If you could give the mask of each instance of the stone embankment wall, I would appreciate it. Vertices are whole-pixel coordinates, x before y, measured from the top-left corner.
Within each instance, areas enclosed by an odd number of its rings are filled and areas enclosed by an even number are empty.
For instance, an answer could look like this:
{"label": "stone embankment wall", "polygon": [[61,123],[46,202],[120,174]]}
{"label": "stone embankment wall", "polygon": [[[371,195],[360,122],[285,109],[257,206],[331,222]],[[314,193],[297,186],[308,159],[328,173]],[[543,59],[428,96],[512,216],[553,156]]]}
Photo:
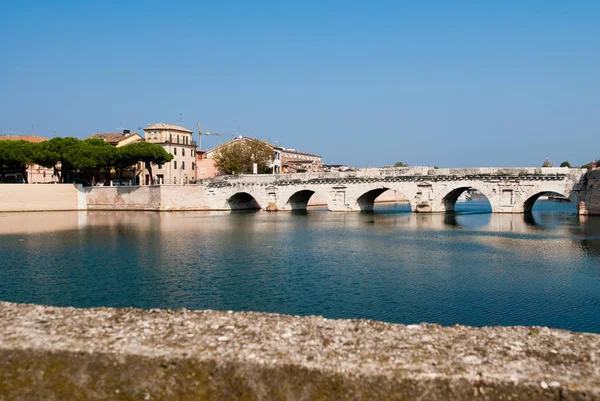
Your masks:
{"label": "stone embankment wall", "polygon": [[0,184],[0,212],[31,211],[47,211],[86,210],[86,198],[80,186],[69,184]]}
{"label": "stone embankment wall", "polygon": [[575,333],[538,327],[444,327],[428,324],[404,326],[364,320],[329,320],[319,317],[303,317],[258,313],[238,313],[213,311],[110,309],[79,309],[0,303],[0,400],[216,400],[371,400],[530,400],[600,400],[600,335]]}
{"label": "stone embankment wall", "polygon": [[588,214],[595,215],[600,215],[600,169],[598,170],[594,170],[588,173],[587,191],[586,192],[585,204]]}
{"label": "stone embankment wall", "polygon": [[103,187],[85,188],[88,210],[145,210],[150,211],[159,210],[160,206],[160,187],[156,186],[134,186],[128,187],[125,186],[121,187]]}
{"label": "stone embankment wall", "polygon": [[197,185],[164,185],[160,186],[105,187],[85,188],[88,210],[129,210],[162,211],[207,210],[211,209],[205,204],[204,193],[204,188]]}

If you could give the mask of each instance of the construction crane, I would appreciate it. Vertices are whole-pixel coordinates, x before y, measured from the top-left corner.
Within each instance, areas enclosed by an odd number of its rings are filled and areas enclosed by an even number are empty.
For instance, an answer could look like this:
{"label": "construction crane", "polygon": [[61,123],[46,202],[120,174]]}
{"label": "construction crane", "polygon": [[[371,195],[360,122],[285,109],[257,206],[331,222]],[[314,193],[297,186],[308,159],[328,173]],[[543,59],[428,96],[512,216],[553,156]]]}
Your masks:
{"label": "construction crane", "polygon": [[199,136],[199,149],[202,150],[202,136],[215,136],[220,137],[224,136],[231,137],[238,137],[238,135],[232,134],[222,134],[218,132],[211,132],[205,131],[203,132],[201,128],[201,124],[198,123],[200,122],[196,122],[197,127]]}

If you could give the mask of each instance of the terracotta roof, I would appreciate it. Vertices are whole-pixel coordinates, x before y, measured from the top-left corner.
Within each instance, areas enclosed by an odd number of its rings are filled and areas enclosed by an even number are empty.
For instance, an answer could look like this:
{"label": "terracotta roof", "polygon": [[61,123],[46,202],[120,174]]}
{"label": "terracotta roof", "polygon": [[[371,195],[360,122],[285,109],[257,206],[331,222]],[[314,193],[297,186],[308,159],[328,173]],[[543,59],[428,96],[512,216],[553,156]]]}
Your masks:
{"label": "terracotta roof", "polygon": [[169,124],[161,123],[163,122],[155,124],[151,125],[148,125],[145,129],[144,127],[144,131],[153,130],[163,130],[167,129],[169,130],[180,131],[190,133],[192,133],[192,131],[184,127]]}
{"label": "terracotta roof", "polygon": [[48,138],[43,137],[39,136],[21,135],[0,135],[0,140],[23,140],[28,142],[39,143],[44,142],[48,140]]}
{"label": "terracotta roof", "polygon": [[139,134],[135,133],[123,134],[125,133],[99,133],[91,136],[90,138],[101,139],[102,139],[109,143],[114,144],[112,143],[117,144],[123,140],[131,136],[135,135],[139,136]]}

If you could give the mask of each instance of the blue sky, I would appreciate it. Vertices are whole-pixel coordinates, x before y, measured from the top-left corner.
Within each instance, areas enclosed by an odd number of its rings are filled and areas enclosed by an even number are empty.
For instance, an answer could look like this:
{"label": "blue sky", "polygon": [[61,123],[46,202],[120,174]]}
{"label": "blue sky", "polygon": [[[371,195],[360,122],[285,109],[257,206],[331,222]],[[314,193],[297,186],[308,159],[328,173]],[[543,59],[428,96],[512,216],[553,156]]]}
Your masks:
{"label": "blue sky", "polygon": [[[436,165],[442,167],[485,166],[538,166],[547,157],[558,165],[565,159],[579,165],[600,156],[600,1],[513,1],[491,2],[459,1],[180,1],[167,2],[151,1],[13,1],[0,1],[0,132],[81,137],[122,127],[134,130],[155,122],[180,123],[193,130],[198,120],[207,130],[233,134],[239,132],[298,150],[320,154],[325,161],[362,167],[388,165],[400,160],[412,165]],[[216,138],[204,139],[205,147],[216,145]]]}

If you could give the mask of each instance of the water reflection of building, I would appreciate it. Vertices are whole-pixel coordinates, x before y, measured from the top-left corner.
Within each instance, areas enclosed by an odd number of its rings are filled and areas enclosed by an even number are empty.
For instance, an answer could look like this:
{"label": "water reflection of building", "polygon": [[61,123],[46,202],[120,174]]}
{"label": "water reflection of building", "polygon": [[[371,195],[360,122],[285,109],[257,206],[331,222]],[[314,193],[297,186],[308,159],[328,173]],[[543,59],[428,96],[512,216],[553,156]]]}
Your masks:
{"label": "water reflection of building", "polygon": [[[538,213],[521,215],[503,214],[462,215],[456,214],[372,213],[314,213],[308,212],[308,218],[302,218],[300,222],[293,214],[279,215],[275,220],[272,214],[258,212],[254,214],[243,213],[238,215],[227,212],[192,212],[170,213],[140,212],[110,212],[0,213],[0,235],[25,235],[94,228],[107,228],[107,235],[116,230],[138,236],[147,237],[157,242],[162,235],[170,233],[202,238],[232,235],[253,238],[256,234],[275,235],[292,232],[289,224],[299,222],[304,226],[317,228],[324,226],[355,230],[371,230],[372,225],[378,228],[379,233],[386,235],[429,232],[426,236],[442,234],[438,241],[469,241],[520,254],[535,254],[544,249],[542,257],[556,259],[581,257],[582,252],[600,255],[600,217],[585,217]],[[449,237],[445,233],[449,230],[461,230],[461,235]]]}
{"label": "water reflection of building", "polygon": [[34,234],[74,230],[87,226],[87,212],[60,212],[42,212],[20,213],[0,213],[0,235],[30,234]]}

